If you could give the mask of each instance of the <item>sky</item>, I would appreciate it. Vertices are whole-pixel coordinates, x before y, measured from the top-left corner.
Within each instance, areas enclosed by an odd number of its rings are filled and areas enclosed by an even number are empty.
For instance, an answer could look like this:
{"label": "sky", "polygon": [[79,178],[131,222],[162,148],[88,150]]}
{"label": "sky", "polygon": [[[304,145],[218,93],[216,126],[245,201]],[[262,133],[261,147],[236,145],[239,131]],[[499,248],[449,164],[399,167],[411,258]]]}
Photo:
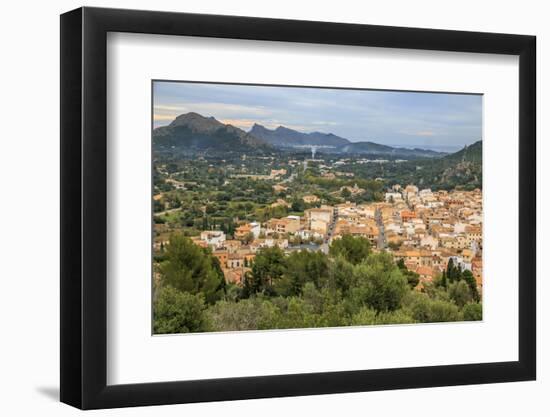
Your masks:
{"label": "sky", "polygon": [[368,141],[394,146],[417,147],[447,151],[456,150],[482,139],[482,95],[368,90],[359,90],[224,84],[155,81],[153,85],[153,127],[167,125],[178,115],[189,112],[195,112],[207,117],[212,116],[223,123],[233,125],[247,131],[256,123],[271,129],[283,126],[303,132],[315,131],[335,134],[353,142]]}

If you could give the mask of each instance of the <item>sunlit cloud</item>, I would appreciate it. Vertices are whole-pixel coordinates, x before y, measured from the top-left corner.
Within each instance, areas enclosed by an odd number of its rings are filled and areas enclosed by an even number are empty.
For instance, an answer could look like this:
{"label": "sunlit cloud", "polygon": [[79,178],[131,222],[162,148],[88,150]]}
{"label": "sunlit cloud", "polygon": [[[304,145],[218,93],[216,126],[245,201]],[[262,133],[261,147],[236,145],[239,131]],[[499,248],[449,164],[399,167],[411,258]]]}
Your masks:
{"label": "sunlit cloud", "polygon": [[[153,120],[156,121],[173,121],[175,117],[174,115],[170,114],[164,114],[156,112],[155,112],[153,116]],[[183,113],[179,113],[177,114],[181,114]]]}
{"label": "sunlit cloud", "polygon": [[218,120],[220,121],[220,122],[234,126],[244,130],[248,130],[251,129],[254,124],[258,122],[258,120],[242,119],[224,119],[226,118]]}
{"label": "sunlit cloud", "polygon": [[311,122],[312,125],[321,126],[336,126],[340,125],[340,123],[332,121],[315,121]]}
{"label": "sunlit cloud", "polygon": [[430,137],[437,136],[437,133],[430,129],[426,129],[428,130],[410,131],[403,130],[399,132],[405,135],[415,136],[422,137]]}
{"label": "sunlit cloud", "polygon": [[303,125],[290,123],[286,123],[280,120],[260,119],[230,119],[224,118],[218,120],[222,123],[232,125],[248,132],[255,124],[259,124],[263,126],[268,129],[275,129],[282,126],[292,129],[304,132],[309,132],[315,130],[315,126],[307,125]]}
{"label": "sunlit cloud", "polygon": [[194,112],[207,116],[213,116],[220,119],[226,117],[248,115],[254,115],[260,117],[269,115],[270,111],[266,108],[236,104],[232,104],[211,102],[198,102],[194,103],[184,103],[172,105],[160,104],[155,104],[153,119],[156,121],[163,121],[172,120],[183,113]]}

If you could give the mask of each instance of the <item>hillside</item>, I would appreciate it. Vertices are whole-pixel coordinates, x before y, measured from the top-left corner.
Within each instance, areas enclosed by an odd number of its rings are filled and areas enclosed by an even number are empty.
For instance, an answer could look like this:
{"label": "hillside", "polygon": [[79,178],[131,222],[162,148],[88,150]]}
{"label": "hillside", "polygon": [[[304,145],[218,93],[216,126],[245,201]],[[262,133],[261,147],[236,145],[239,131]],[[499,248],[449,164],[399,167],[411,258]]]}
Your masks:
{"label": "hillside", "polygon": [[482,142],[478,141],[470,145],[455,153],[447,155],[441,158],[435,158],[408,162],[400,164],[388,169],[384,172],[384,176],[390,183],[409,184],[407,183],[416,184],[422,187],[428,187],[434,189],[445,189],[450,190],[456,187],[463,188],[469,190],[482,187]]}
{"label": "hillside", "polygon": [[482,163],[482,142],[478,141],[466,147],[455,153],[447,155],[444,159],[448,161],[456,163],[461,162]]}
{"label": "hillside", "polygon": [[258,153],[269,152],[273,149],[264,141],[234,126],[224,124],[212,117],[205,117],[196,113],[187,113],[179,116],[167,126],[156,128],[153,132],[153,147],[157,152],[170,151],[178,151],[183,153],[204,152],[225,152]]}
{"label": "hillside", "polygon": [[280,126],[273,130],[267,128],[255,123],[250,132],[254,136],[265,141],[270,144],[277,147],[283,147],[306,146],[310,145],[317,146],[328,146],[339,147],[348,144],[348,140],[330,133],[326,134],[320,132],[304,133],[282,126]]}

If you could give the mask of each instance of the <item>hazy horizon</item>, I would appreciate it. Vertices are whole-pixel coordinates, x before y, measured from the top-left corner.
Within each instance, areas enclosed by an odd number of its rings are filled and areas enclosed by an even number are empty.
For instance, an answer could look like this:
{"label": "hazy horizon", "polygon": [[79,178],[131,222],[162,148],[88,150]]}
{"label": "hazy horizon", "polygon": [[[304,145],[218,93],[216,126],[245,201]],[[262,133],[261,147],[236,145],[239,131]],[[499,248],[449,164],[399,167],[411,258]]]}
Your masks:
{"label": "hazy horizon", "polygon": [[270,129],[281,126],[307,133],[314,131],[338,135],[353,142],[370,141],[386,145],[411,148],[416,147],[451,152],[482,139],[482,95],[368,90],[352,90],[306,87],[287,87],[248,85],[154,81],[153,86],[153,122],[155,128],[169,124],[178,115],[194,111],[206,117],[213,117],[223,123],[231,124],[248,132],[256,122]]}

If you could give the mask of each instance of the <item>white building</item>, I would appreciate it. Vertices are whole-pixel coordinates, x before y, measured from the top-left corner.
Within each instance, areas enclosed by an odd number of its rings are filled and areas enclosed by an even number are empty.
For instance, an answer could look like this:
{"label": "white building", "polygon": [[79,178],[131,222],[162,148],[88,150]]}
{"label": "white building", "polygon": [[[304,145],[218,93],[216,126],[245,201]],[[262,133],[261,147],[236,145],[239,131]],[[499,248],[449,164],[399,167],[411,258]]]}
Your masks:
{"label": "white building", "polygon": [[466,261],[462,256],[453,256],[448,259],[452,259],[455,266],[457,266],[461,268],[461,270],[467,270],[471,271],[472,267],[471,263]]}
{"label": "white building", "polygon": [[400,201],[402,200],[402,196],[401,193],[397,192],[386,192],[385,195],[385,201],[387,202],[394,201],[392,202]]}
{"label": "white building", "polygon": [[421,238],[420,242],[420,246],[425,247],[427,247],[432,250],[438,249],[437,248],[439,244],[438,239],[430,235],[426,235]]}
{"label": "white building", "polygon": [[458,222],[454,224],[454,233],[458,234],[459,233],[464,233],[467,225],[464,223]]}
{"label": "white building", "polygon": [[259,236],[261,232],[261,228],[260,224],[256,222],[253,222],[249,224],[251,228],[251,232],[253,235],[256,240]]}
{"label": "white building", "polygon": [[419,192],[419,196],[422,198],[429,197],[433,197],[433,193],[432,193],[431,189],[424,189]]}
{"label": "white building", "polygon": [[314,208],[305,210],[306,221],[311,222],[315,220],[323,221],[328,224],[332,221],[333,215],[333,211],[332,207],[323,206],[320,208]]}
{"label": "white building", "polygon": [[201,232],[201,240],[204,241],[210,246],[217,248],[222,246],[226,239],[225,233],[222,231],[205,231]]}

